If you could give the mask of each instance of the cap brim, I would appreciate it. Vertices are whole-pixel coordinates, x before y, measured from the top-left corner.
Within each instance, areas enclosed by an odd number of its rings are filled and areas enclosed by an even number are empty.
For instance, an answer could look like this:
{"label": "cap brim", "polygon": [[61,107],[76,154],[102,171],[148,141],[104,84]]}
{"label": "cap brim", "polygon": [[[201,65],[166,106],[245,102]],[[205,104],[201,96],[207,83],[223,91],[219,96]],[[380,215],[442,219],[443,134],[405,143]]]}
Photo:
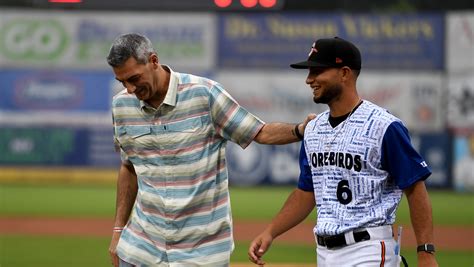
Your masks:
{"label": "cap brim", "polygon": [[291,69],[292,68],[299,69],[307,69],[311,67],[325,67],[323,68],[332,67],[329,65],[320,63],[312,61],[303,61],[298,63],[290,64]]}

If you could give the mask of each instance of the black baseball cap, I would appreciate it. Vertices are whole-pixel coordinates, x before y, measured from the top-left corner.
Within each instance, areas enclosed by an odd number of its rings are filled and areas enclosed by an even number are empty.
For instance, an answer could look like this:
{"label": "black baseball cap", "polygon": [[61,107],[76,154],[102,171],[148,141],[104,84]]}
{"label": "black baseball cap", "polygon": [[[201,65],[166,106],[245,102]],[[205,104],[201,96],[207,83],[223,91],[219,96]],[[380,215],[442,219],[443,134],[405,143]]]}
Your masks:
{"label": "black baseball cap", "polygon": [[338,37],[333,37],[335,38],[320,39],[314,42],[312,46],[307,60],[289,65],[293,68],[298,69],[307,69],[311,67],[340,67],[347,66],[352,69],[361,70],[361,55],[359,49],[355,45],[348,41]]}

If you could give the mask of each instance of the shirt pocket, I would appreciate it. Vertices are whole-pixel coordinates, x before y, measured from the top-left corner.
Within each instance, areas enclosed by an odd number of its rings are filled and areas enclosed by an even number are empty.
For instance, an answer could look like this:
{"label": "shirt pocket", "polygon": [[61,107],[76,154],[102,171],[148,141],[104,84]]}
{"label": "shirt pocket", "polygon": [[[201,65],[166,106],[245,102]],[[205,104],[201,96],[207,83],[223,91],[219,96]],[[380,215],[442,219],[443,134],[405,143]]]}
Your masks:
{"label": "shirt pocket", "polygon": [[142,151],[151,140],[151,130],[150,126],[118,126],[116,130],[117,135],[117,139],[122,149],[128,154],[133,151]]}
{"label": "shirt pocket", "polygon": [[166,143],[163,147],[173,152],[174,160],[180,163],[190,162],[195,160],[199,160],[203,155],[203,147],[208,141],[210,133],[209,125],[205,125],[199,117],[197,118],[187,119],[183,121],[176,122],[164,125],[166,133],[164,136]]}
{"label": "shirt pocket", "polygon": [[203,123],[201,118],[197,116],[197,118],[186,119],[186,120],[181,121],[164,125],[165,129],[169,132],[175,132],[180,133],[178,132],[187,133],[197,133],[203,131]]}

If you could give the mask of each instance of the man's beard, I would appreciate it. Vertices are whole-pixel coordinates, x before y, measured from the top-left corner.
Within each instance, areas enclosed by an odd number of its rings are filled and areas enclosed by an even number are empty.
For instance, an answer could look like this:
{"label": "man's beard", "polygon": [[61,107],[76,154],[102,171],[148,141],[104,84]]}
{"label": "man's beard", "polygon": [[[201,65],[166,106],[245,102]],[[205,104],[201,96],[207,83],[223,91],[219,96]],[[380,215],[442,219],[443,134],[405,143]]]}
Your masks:
{"label": "man's beard", "polygon": [[135,94],[137,98],[139,98],[141,100],[146,100],[150,97],[149,94],[149,88],[146,86],[141,86],[136,90],[137,92]]}
{"label": "man's beard", "polygon": [[325,88],[322,94],[318,97],[313,97],[313,101],[318,104],[328,104],[333,101],[339,98],[342,93],[343,89],[341,85],[337,84],[335,84],[329,86]]}

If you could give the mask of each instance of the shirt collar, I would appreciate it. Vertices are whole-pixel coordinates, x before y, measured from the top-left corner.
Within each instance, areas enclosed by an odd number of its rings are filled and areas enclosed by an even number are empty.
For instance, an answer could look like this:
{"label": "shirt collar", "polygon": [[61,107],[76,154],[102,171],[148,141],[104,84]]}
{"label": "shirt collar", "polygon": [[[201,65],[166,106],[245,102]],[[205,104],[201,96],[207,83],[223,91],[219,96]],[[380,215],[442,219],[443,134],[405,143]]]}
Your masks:
{"label": "shirt collar", "polygon": [[[176,105],[177,93],[177,89],[179,82],[179,77],[177,73],[175,72],[167,65],[162,64],[162,66],[165,70],[170,72],[169,87],[168,85],[167,93],[163,101],[162,105],[165,104],[170,106],[174,106]],[[144,101],[140,100],[141,107],[142,109],[147,108],[155,109],[152,107]]]}

